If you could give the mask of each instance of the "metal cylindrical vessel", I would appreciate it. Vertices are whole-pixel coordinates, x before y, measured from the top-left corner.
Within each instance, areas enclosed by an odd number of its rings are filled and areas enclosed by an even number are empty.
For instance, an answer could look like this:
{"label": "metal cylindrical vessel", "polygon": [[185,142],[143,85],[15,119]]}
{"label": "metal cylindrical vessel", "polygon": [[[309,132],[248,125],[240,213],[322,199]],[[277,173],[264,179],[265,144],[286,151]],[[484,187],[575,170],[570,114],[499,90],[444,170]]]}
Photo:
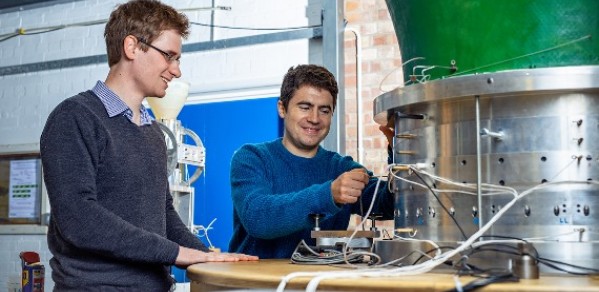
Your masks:
{"label": "metal cylindrical vessel", "polygon": [[[599,66],[574,66],[566,67],[508,71],[448,78],[396,89],[375,99],[375,120],[382,124],[391,123],[395,126],[394,163],[419,165],[428,173],[455,181],[457,185],[436,181],[425,175],[418,176],[403,171],[397,174],[408,180],[431,188],[401,181],[396,181],[396,228],[413,228],[416,238],[446,242],[456,242],[472,235],[484,224],[488,223],[515,195],[510,193],[483,195],[474,186],[485,184],[513,188],[518,194],[537,186],[544,187],[518,200],[491,228],[486,234],[526,239],[548,247],[544,249],[545,255],[596,265],[598,258],[592,254],[599,240],[598,220],[599,204],[599,117]],[[576,253],[564,255],[563,248],[566,243],[580,243]],[[441,192],[448,189],[459,190],[452,192]],[[570,182],[565,184],[553,184],[558,182]]]}
{"label": "metal cylindrical vessel", "polygon": [[[395,126],[394,163],[421,167],[419,172],[398,171],[399,179],[395,179],[396,207],[395,228],[410,231],[413,238],[455,244],[474,234],[484,226],[491,226],[486,235],[527,239],[547,258],[596,268],[599,264],[596,251],[599,247],[598,213],[599,209],[599,44],[599,2],[592,0],[560,1],[556,0],[493,1],[489,0],[387,0],[401,50],[407,85],[377,97],[374,102],[375,122]],[[414,242],[405,244],[409,250],[396,249],[396,244],[378,244],[379,251],[393,254],[409,252]]]}
{"label": "metal cylindrical vessel", "polygon": [[387,4],[397,35],[403,60],[405,62],[404,73],[407,82],[416,82],[449,76],[506,70],[577,65],[588,65],[599,64],[599,43],[596,38],[599,34],[599,2],[594,0],[528,0],[506,1],[478,0],[387,0]]}

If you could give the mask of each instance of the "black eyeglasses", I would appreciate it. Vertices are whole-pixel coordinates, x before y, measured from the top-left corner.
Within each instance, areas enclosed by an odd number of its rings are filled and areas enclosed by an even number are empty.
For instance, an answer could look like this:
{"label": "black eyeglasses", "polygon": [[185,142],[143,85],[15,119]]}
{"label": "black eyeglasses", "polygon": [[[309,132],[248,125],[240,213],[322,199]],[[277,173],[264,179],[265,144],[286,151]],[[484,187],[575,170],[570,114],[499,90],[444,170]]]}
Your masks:
{"label": "black eyeglasses", "polygon": [[169,63],[171,63],[175,61],[178,63],[180,63],[180,61],[177,55],[174,55],[166,52],[150,44],[143,39],[142,38],[138,38],[139,42],[140,42],[157,51],[161,53],[166,59]]}

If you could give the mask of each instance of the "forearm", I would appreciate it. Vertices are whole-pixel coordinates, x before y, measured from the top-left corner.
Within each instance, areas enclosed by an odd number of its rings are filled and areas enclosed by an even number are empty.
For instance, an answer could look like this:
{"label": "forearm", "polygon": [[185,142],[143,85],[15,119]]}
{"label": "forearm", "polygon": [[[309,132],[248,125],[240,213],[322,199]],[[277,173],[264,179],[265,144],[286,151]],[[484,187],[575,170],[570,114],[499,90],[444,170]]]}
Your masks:
{"label": "forearm", "polygon": [[234,191],[234,205],[242,223],[249,234],[255,237],[265,239],[270,239],[285,236],[305,228],[310,228],[313,224],[310,218],[310,214],[315,213],[323,214],[327,217],[335,214],[341,209],[334,204],[330,192],[330,182],[313,186],[297,192],[284,194],[273,194],[262,192],[254,192],[244,191],[244,188],[240,188]]}
{"label": "forearm", "polygon": [[[201,242],[201,240],[194,234],[191,231],[182,221],[179,215],[176,211],[172,205],[172,200],[167,200],[166,210],[167,230],[167,238],[175,242],[181,246],[195,249],[206,252],[209,251],[209,248]],[[171,194],[168,194],[169,199]]]}

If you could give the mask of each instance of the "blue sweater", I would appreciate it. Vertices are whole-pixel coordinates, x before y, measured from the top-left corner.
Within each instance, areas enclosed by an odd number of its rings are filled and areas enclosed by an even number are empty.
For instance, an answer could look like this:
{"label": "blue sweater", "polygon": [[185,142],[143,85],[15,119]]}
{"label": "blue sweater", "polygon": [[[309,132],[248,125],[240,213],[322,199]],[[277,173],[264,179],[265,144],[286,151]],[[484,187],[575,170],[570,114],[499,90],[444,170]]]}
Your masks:
{"label": "blue sweater", "polygon": [[[230,242],[229,251],[255,255],[261,258],[289,258],[296,247],[302,239],[312,246],[316,242],[309,236],[315,222],[309,217],[311,213],[325,214],[325,218],[321,220],[321,230],[345,230],[348,226],[351,213],[360,214],[360,202],[341,206],[334,203],[331,191],[331,182],[341,174],[349,170],[363,167],[347,156],[345,157],[320,147],[314,158],[304,158],[293,155],[283,146],[281,138],[270,142],[259,144],[246,144],[236,151],[232,159],[231,168],[231,184],[234,209],[234,233]],[[393,194],[388,192],[385,182],[380,184],[374,212],[384,213],[385,219],[393,219],[394,201]],[[372,178],[363,192],[362,199],[363,212],[367,211],[373,196],[377,178]]]}
{"label": "blue sweater", "polygon": [[41,154],[45,181],[51,207],[51,214],[48,235],[48,246],[54,257],[50,260],[53,278],[58,291],[167,291],[172,283],[169,265],[174,264],[180,245],[197,249],[208,250],[184,225],[173,207],[167,179],[166,148],[163,135],[156,122],[146,126],[137,126],[122,115],[109,118],[102,101],[89,91],[67,99],[57,106],[49,116],[40,140]]}

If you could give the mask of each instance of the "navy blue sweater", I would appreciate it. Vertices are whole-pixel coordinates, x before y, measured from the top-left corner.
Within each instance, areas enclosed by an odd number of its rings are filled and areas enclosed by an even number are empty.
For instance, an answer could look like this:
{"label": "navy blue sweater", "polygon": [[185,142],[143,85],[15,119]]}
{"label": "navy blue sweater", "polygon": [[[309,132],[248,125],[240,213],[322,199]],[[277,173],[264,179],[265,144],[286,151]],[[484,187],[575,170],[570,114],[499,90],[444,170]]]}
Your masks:
{"label": "navy blue sweater", "polygon": [[98,97],[89,91],[67,99],[57,106],[48,118],[40,140],[41,154],[45,182],[51,207],[51,215],[48,236],[48,244],[53,256],[50,263],[57,290],[92,291],[98,290],[149,291],[166,291],[172,284],[168,266],[175,263],[179,245],[204,250],[208,250],[185,226],[173,207],[167,179],[165,138],[155,121],[150,126],[137,126],[122,115],[110,118]]}
{"label": "navy blue sweater", "polygon": [[[234,233],[230,242],[229,251],[257,255],[261,258],[289,258],[300,241],[304,240],[313,246],[316,242],[309,236],[314,223],[309,214],[318,213],[326,215],[320,226],[324,230],[344,230],[348,227],[350,215],[361,213],[359,202],[342,206],[334,203],[331,191],[331,182],[341,174],[352,169],[362,167],[348,156],[344,157],[334,152],[328,151],[320,147],[314,158],[306,158],[295,156],[284,147],[281,138],[270,142],[259,144],[246,144],[236,151],[231,161],[231,184],[234,209]],[[381,182],[374,211],[383,213],[386,219],[393,219],[394,201],[393,194],[388,192],[386,184]],[[367,211],[373,196],[377,178],[372,178],[363,192],[362,199],[363,212]]]}

